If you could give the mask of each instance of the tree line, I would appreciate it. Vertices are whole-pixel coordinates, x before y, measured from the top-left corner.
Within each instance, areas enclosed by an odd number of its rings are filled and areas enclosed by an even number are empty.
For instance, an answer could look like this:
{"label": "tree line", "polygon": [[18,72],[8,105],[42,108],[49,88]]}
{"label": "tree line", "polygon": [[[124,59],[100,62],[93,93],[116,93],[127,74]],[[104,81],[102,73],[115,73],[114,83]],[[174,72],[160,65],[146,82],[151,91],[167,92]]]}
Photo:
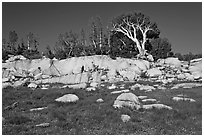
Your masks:
{"label": "tree line", "polygon": [[139,12],[130,12],[132,13],[123,14],[114,18],[111,23],[111,26],[105,28],[100,17],[93,17],[90,22],[89,26],[89,30],[86,31],[82,28],[80,34],[70,31],[60,34],[55,44],[52,49],[48,44],[45,51],[43,54],[39,52],[38,47],[40,46],[39,39],[36,35],[30,32],[26,37],[25,42],[22,38],[18,43],[18,37],[17,32],[13,31],[9,31],[9,40],[7,41],[3,38],[2,45],[2,54],[3,60],[7,59],[9,54],[14,55],[22,55],[30,59],[40,58],[43,56],[50,58],[64,59],[72,57],[86,56],[97,55],[108,55],[112,58],[120,57],[129,58],[136,58],[147,55],[151,54],[155,60],[162,58],[173,57],[177,57],[181,60],[187,60],[196,58],[200,58],[203,56],[200,54],[194,55],[191,53],[184,55],[179,54],[181,53],[173,53],[171,44],[167,38],[160,38],[160,31],[156,23],[152,22],[149,17]]}

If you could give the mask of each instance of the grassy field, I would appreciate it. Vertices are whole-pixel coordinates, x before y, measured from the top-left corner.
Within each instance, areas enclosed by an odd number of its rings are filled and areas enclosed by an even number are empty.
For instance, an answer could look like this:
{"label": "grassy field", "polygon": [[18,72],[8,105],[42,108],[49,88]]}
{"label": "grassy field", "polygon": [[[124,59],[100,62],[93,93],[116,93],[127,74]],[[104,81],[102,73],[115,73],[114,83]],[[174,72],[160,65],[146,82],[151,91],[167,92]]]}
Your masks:
{"label": "grassy field", "polygon": [[[105,83],[106,86],[96,90],[97,91],[86,91],[82,89],[77,90],[66,88],[65,89],[53,88],[46,90],[39,89],[33,90],[29,89],[26,87],[22,87],[15,89],[10,87],[2,90],[2,103],[3,101],[2,115],[5,119],[2,126],[2,134],[30,134],[48,134],[52,135],[61,134],[99,134],[103,135],[108,134],[115,134],[113,135],[122,134],[151,134],[155,135],[160,134],[202,134],[202,88],[184,89],[168,90],[170,89],[162,90],[158,90],[146,93],[143,91],[136,90],[131,92],[139,96],[144,95],[148,96],[148,98],[153,98],[166,105],[171,106],[174,110],[168,110],[164,109],[160,110],[156,109],[148,110],[141,110],[139,111],[127,109],[129,108],[117,109],[113,108],[113,103],[119,94],[110,94],[111,91],[105,87],[112,84]],[[57,98],[69,93],[74,93],[79,97],[79,101],[75,103],[58,103],[54,101]],[[195,99],[196,103],[191,103],[187,101],[174,102],[171,98],[179,94],[183,94],[183,93],[191,98]],[[121,119],[121,114],[128,114],[131,118],[129,122],[123,123]],[[49,107],[43,110],[30,112],[29,110],[38,107]],[[37,127],[34,125],[40,124],[45,122],[51,124],[47,127]],[[125,89],[126,89],[136,83],[125,83]],[[105,102],[99,103],[95,102],[98,98],[102,98]],[[12,103],[17,102],[13,108],[8,108]],[[124,83],[116,83],[117,86]]]}

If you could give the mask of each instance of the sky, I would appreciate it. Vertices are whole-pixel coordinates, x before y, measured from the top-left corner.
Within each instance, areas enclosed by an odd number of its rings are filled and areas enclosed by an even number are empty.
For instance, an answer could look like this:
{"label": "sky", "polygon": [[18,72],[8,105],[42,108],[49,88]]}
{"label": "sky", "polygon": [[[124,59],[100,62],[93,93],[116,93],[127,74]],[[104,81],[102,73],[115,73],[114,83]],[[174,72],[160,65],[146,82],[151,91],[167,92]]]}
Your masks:
{"label": "sky", "polygon": [[194,54],[202,53],[202,2],[183,2],[179,3],[175,2],[166,2],[162,3],[158,2],[143,2],[97,2],[93,3],[89,2],[78,2],[74,3],[68,2],[51,3],[47,2],[43,3],[30,3],[32,2],[26,3],[20,2],[16,3],[12,2],[2,2],[2,38],[8,39],[9,35],[9,31],[15,30],[17,32],[19,39],[24,37],[30,32],[36,34],[39,38],[40,43],[39,48],[40,51],[44,51],[47,45],[54,46],[60,33],[68,32],[71,30],[75,32],[79,33],[82,28],[88,31],[89,27],[89,23],[91,18],[96,16],[100,16],[102,20],[103,25],[106,26],[110,23],[113,18],[125,13],[133,11],[139,11],[146,15],[150,17],[151,21],[156,23],[161,32],[159,37],[167,38],[172,45],[173,52],[185,54],[191,52]]}

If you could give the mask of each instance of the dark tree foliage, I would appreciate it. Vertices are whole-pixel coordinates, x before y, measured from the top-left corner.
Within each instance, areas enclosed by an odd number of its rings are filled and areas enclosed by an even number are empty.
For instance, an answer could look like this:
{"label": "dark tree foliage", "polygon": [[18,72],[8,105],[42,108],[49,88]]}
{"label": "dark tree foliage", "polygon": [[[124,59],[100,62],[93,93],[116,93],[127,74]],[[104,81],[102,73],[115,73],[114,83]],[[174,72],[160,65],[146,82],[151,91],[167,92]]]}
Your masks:
{"label": "dark tree foliage", "polygon": [[46,50],[44,54],[47,58],[53,59],[54,57],[53,51],[51,49],[49,45],[47,45]]}
{"label": "dark tree foliage", "polygon": [[77,57],[82,56],[86,53],[82,52],[85,51],[84,47],[82,43],[77,34],[72,32],[71,30],[69,33],[67,32],[63,34],[60,34],[58,38],[58,42],[57,40],[56,44],[54,48],[54,54],[56,58],[61,59],[65,59],[71,57]]}
{"label": "dark tree foliage", "polygon": [[156,38],[158,39],[154,39],[150,41],[151,46],[152,50],[151,48],[150,53],[154,58],[156,60],[160,58],[166,58],[170,56],[169,54],[171,53],[171,45],[168,40],[169,39],[163,38]]}
{"label": "dark tree foliage", "polygon": [[110,53],[109,53],[112,58],[119,57],[129,58],[134,57],[139,53],[138,50],[135,49],[134,46],[135,43],[131,40],[122,34],[121,33],[113,32],[111,36],[110,37]]}

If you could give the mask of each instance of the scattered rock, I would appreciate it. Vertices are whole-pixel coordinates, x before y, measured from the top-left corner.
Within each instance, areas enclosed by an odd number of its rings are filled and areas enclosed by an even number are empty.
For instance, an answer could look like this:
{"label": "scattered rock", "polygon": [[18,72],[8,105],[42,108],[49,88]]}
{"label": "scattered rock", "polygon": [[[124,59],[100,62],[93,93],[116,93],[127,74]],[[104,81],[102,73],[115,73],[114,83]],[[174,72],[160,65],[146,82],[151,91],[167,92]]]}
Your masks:
{"label": "scattered rock", "polygon": [[142,102],[156,102],[158,100],[154,99],[143,99]]}
{"label": "scattered rock", "polygon": [[122,93],[122,94],[118,96],[114,102],[113,107],[116,108],[129,107],[133,109],[139,109],[140,107],[140,103],[138,98],[135,94],[131,93]]}
{"label": "scattered rock", "polygon": [[9,82],[4,82],[6,83],[2,83],[2,89],[6,88],[11,86],[12,88],[12,84]]}
{"label": "scattered rock", "polygon": [[95,101],[99,103],[103,102],[105,101],[101,98],[100,98]]}
{"label": "scattered rock", "polygon": [[90,83],[90,86],[93,87],[97,87],[98,85],[98,83],[97,82],[94,82]]}
{"label": "scattered rock", "polygon": [[87,84],[85,83],[79,83],[81,84],[68,85],[69,88],[78,89],[82,89],[86,88]]}
{"label": "scattered rock", "polygon": [[172,107],[162,104],[149,104],[147,105],[143,105],[143,109],[150,109],[154,108],[161,109],[165,108],[166,109],[172,110]]}
{"label": "scattered rock", "polygon": [[36,127],[46,127],[50,126],[50,123],[43,123],[36,125]]}
{"label": "scattered rock", "polygon": [[38,85],[34,83],[30,83],[28,86],[29,88],[36,89]]}
{"label": "scattered rock", "polygon": [[182,80],[185,79],[185,75],[184,74],[180,74],[176,76],[178,77],[177,78]]}
{"label": "scattered rock", "polygon": [[40,108],[36,108],[30,109],[31,113],[33,111],[37,111],[49,108],[47,107],[42,107]]}
{"label": "scattered rock", "polygon": [[135,85],[131,86],[131,90],[136,90],[134,89],[139,88],[143,85],[141,85],[137,83]]}
{"label": "scattered rock", "polygon": [[185,88],[188,88],[199,87],[203,85],[200,83],[182,83],[174,85],[171,89]]}
{"label": "scattered rock", "polygon": [[147,96],[138,96],[138,98],[142,100],[143,99],[147,98]]}
{"label": "scattered rock", "polygon": [[41,89],[48,89],[49,85],[42,85]]}
{"label": "scattered rock", "polygon": [[156,87],[161,90],[165,90],[166,88],[167,87],[160,86]]}
{"label": "scattered rock", "polygon": [[116,85],[112,84],[112,85],[107,88],[109,89],[116,89],[117,88]]}
{"label": "scattered rock", "polygon": [[146,85],[142,85],[141,87],[140,85],[140,90],[145,90],[145,92],[149,92],[153,90],[154,90],[156,89],[152,86]]}
{"label": "scattered rock", "polygon": [[121,119],[123,122],[127,122],[132,118],[128,115],[123,114],[122,116],[121,114]]}
{"label": "scattered rock", "polygon": [[97,89],[94,87],[89,87],[85,89],[88,91],[95,91]]}
{"label": "scattered rock", "polygon": [[124,89],[126,90],[114,91],[110,93],[112,94],[123,93],[131,91],[128,89]]}
{"label": "scattered rock", "polygon": [[172,100],[177,101],[185,101],[196,102],[194,99],[183,97],[173,97]]}
{"label": "scattered rock", "polygon": [[60,102],[65,102],[63,103],[70,102],[75,102],[79,100],[78,96],[77,96],[73,94],[69,94],[65,95],[56,99],[55,100],[55,101]]}

